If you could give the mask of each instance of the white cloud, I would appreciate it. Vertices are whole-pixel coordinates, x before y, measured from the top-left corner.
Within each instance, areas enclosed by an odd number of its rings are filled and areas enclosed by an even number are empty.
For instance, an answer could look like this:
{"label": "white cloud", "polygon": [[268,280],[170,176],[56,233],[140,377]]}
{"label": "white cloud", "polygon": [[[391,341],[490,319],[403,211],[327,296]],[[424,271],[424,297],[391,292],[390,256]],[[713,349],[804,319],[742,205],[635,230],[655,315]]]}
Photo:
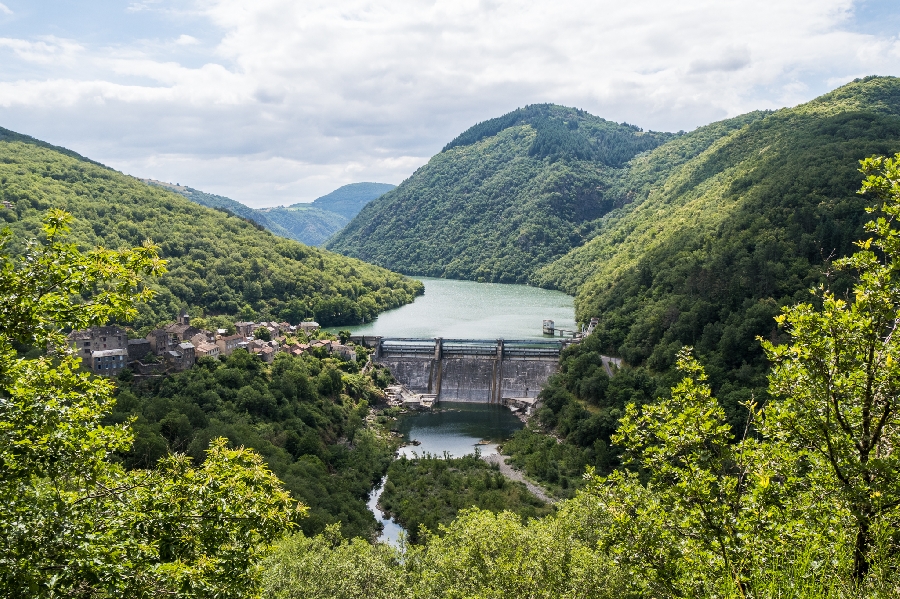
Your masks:
{"label": "white cloud", "polygon": [[60,39],[53,36],[47,36],[42,39],[34,42],[15,38],[0,38],[0,49],[12,50],[16,56],[26,62],[42,64],[71,65],[78,53],[83,50],[82,46],[70,40]]}
{"label": "white cloud", "polygon": [[[5,126],[28,126],[30,134],[52,133],[56,143],[77,144],[82,152],[137,175],[171,179],[263,206],[313,198],[339,185],[364,178],[397,183],[459,132],[476,122],[536,101],[575,105],[603,117],[655,129],[689,129],[711,121],[758,108],[772,108],[804,101],[861,73],[900,74],[898,40],[852,31],[852,0],[759,0],[749,5],[707,0],[645,0],[621,1],[401,0],[378,4],[367,0],[256,0],[197,0],[193,10],[208,20],[209,29],[182,34],[174,43],[105,47],[45,38],[36,41],[4,38],[0,44],[24,62],[43,64],[42,76],[7,77],[0,66],[0,114]],[[134,10],[157,11],[157,3],[142,2]],[[70,61],[54,71],[55,60]]]}
{"label": "white cloud", "polygon": [[198,45],[200,44],[200,41],[196,38],[187,34],[183,34],[176,39],[174,43],[181,46]]}
{"label": "white cloud", "polygon": [[0,13],[7,15],[12,15],[14,14],[12,10],[8,8],[5,4],[1,3],[0,4]]}

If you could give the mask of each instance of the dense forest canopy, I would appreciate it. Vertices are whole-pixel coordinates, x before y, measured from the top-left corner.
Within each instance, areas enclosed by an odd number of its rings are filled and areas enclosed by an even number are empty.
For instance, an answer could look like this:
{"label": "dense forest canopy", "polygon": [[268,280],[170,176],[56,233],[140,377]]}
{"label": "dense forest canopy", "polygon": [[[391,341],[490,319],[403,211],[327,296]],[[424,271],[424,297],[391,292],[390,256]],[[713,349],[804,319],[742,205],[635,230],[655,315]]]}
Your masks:
{"label": "dense forest canopy", "polygon": [[226,438],[233,447],[249,447],[259,453],[293,496],[309,507],[309,515],[300,522],[300,529],[309,534],[321,533],[328,524],[340,523],[345,535],[375,538],[379,524],[366,506],[367,495],[388,468],[397,444],[382,426],[365,426],[370,407],[383,397],[377,382],[385,383],[389,375],[380,369],[362,376],[358,363],[331,356],[324,349],[298,357],[280,353],[271,366],[246,351],[238,350],[222,361],[204,358],[191,370],[164,377],[130,381],[126,375],[121,382],[109,420],[116,423],[133,419],[134,445],[119,456],[127,468],[148,468],[171,452],[185,453],[201,464],[211,439]]}
{"label": "dense forest canopy", "polygon": [[[618,453],[609,440],[628,402],[646,403],[667,396],[676,379],[674,360],[682,345],[694,346],[733,428],[740,431],[748,418],[744,402],[767,400],[767,361],[757,338],[781,340],[774,318],[784,306],[807,300],[810,288],[829,279],[837,290],[847,285],[846,275],[830,269],[829,260],[852,253],[854,241],[862,237],[867,199],[859,195],[858,160],[873,155],[889,155],[900,149],[900,79],[879,77],[858,80],[804,105],[771,113],[753,113],[696,130],[635,159],[618,189],[631,195],[631,202],[606,216],[593,240],[537,273],[536,282],[575,293],[577,319],[601,318],[593,337],[563,355],[560,374],[547,386],[541,421],[568,439],[567,447],[555,447],[526,432],[509,446],[519,464],[553,484],[577,483],[586,464],[606,471],[615,466]],[[600,355],[622,356],[628,367],[609,382],[600,366]]]}
{"label": "dense forest canopy", "polygon": [[72,237],[81,247],[103,246],[113,248],[138,245],[149,238],[160,246],[162,257],[169,261],[167,275],[149,283],[158,293],[152,301],[142,305],[135,324],[143,327],[172,319],[179,309],[187,306],[193,314],[223,314],[247,319],[268,318],[295,322],[312,318],[324,325],[352,324],[369,321],[382,311],[408,303],[423,289],[420,283],[377,267],[275,236],[239,217],[198,205],[173,192],[149,185],[75,155],[6,131],[0,145],[0,198],[12,207],[0,207],[0,219],[21,240],[38,235],[41,215],[50,207],[64,208],[76,217]]}
{"label": "dense forest canopy", "polygon": [[367,205],[348,226],[327,243],[330,249],[405,273],[496,282],[526,282],[533,271],[583,243],[591,235],[590,223],[615,207],[607,192],[619,177],[627,160],[672,138],[672,134],[644,132],[633,126],[613,123],[574,109],[551,105],[535,105],[478,125],[463,134],[395,189]]}

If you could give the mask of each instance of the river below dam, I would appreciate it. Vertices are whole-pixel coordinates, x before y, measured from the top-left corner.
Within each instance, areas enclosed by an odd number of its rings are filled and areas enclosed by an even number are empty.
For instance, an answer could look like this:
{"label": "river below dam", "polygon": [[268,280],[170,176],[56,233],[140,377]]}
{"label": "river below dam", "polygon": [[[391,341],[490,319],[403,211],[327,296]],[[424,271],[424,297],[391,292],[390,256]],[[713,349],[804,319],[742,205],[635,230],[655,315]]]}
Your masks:
{"label": "river below dam", "polygon": [[[424,284],[426,292],[411,304],[383,313],[374,322],[349,328],[354,335],[411,338],[478,339],[542,339],[542,320],[551,318],[558,329],[575,330],[573,298],[563,293],[522,285],[494,284],[431,278],[419,278]],[[408,443],[398,453],[410,457],[427,453],[440,456],[446,454],[456,457],[475,452],[476,448],[484,455],[497,453],[497,446],[523,426],[523,422],[505,407],[494,404],[439,402],[431,412],[412,412],[399,417],[395,426]],[[380,540],[396,545],[403,527],[385,518],[376,505],[385,484],[383,479],[370,495],[368,507],[384,527]]]}

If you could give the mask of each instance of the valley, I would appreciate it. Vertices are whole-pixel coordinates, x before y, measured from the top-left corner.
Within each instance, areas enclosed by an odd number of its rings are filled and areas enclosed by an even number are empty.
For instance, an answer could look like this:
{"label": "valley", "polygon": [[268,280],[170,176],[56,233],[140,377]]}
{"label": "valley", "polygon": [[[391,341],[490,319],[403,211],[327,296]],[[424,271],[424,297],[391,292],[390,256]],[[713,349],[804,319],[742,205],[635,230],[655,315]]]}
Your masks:
{"label": "valley", "polygon": [[[401,588],[406,596],[493,597],[478,592],[500,572],[547,597],[775,597],[769,584],[828,579],[840,598],[890,597],[896,589],[900,407],[898,397],[896,222],[900,209],[900,78],[866,76],[793,108],[751,112],[682,133],[653,132],[554,104],[535,104],[477,124],[458,136],[398,186],[359,182],[307,204],[259,210],[184,186],[137,179],[23,134],[0,128],[0,218],[6,228],[0,277],[0,378],[7,443],[2,464],[35,499],[18,505],[10,486],[4,497],[24,515],[21,530],[44,530],[41,506],[50,505],[88,539],[95,514],[125,513],[111,530],[153,570],[159,588],[177,588],[172,563],[207,563],[204,551],[190,549],[205,533],[169,533],[238,507],[212,493],[222,479],[245,491],[248,523],[261,522],[240,554],[261,582],[253,589],[276,588],[311,560],[338,560],[356,589]],[[58,343],[64,334],[103,324],[143,344],[156,334],[174,348],[166,323],[186,312],[207,325],[204,341],[227,346],[229,355],[201,357],[190,368],[86,374]],[[63,428],[68,453],[91,467],[56,478],[57,462],[22,440],[25,431]],[[250,351],[228,346],[230,326],[285,323],[293,336],[253,344],[256,330],[239,333]],[[217,502],[172,522],[153,494],[183,493],[180,506]],[[399,383],[436,404],[417,412],[387,387]],[[573,340],[544,335],[545,319],[568,331],[587,331]],[[335,582],[306,571],[290,588]],[[495,460],[504,458],[529,484],[505,475]],[[68,429],[69,401],[87,424]],[[21,455],[34,456],[40,466],[15,470]],[[45,563],[68,561],[64,542]],[[47,271],[58,278],[45,286],[31,273]],[[67,390],[62,401],[40,395],[56,387]],[[229,545],[209,532],[210,553]],[[110,568],[108,555],[82,567]],[[217,525],[234,526],[244,517],[227,515]],[[83,456],[78,442],[101,444]]]}

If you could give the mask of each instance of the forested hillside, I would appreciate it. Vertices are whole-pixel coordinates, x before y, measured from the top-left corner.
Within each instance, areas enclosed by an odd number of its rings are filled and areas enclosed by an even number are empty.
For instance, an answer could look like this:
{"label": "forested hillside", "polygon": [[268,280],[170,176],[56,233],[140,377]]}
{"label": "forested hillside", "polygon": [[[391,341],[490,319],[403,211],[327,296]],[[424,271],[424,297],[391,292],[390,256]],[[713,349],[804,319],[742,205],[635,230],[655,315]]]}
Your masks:
{"label": "forested hillside", "polygon": [[[869,78],[851,83],[804,105],[767,114],[757,113],[701,128],[636,159],[620,188],[632,201],[604,218],[596,238],[536,274],[537,282],[576,294],[577,318],[600,317],[600,325],[590,340],[566,352],[560,373],[544,392],[546,406],[539,419],[568,440],[564,447],[525,432],[507,448],[534,474],[554,484],[577,483],[586,463],[607,470],[616,464],[618,451],[608,443],[628,402],[644,403],[667,395],[675,380],[674,360],[682,345],[693,346],[734,430],[741,431],[748,417],[744,402],[767,400],[767,362],[757,337],[780,340],[774,319],[782,307],[809,299],[809,288],[830,278],[834,289],[846,288],[846,277],[830,271],[827,260],[852,253],[854,240],[862,238],[868,200],[856,193],[860,186],[858,160],[874,154],[889,155],[900,150],[900,79]],[[629,366],[609,382],[600,365],[600,354],[621,356]]]}
{"label": "forested hillside", "polygon": [[584,243],[592,231],[591,222],[615,207],[615,199],[609,195],[629,159],[670,139],[672,134],[645,132],[631,125],[613,123],[576,109],[552,105],[533,105],[479,124],[460,135],[396,189],[367,205],[353,221],[327,244],[330,249],[409,274],[499,282],[526,282],[534,270]]}
{"label": "forested hillside", "polygon": [[194,313],[223,314],[253,319],[270,317],[295,322],[311,317],[326,325],[357,323],[371,320],[380,312],[409,302],[423,290],[420,283],[371,265],[275,236],[238,217],[198,205],[173,192],[148,185],[65,150],[4,130],[0,130],[0,199],[11,207],[0,207],[0,218],[17,238],[33,237],[40,231],[40,219],[49,207],[63,208],[75,216],[72,238],[82,247],[104,246],[111,248],[139,245],[148,238],[161,247],[161,256],[169,261],[168,273],[152,284],[159,292],[150,304],[141,306],[138,327],[172,319],[179,308],[188,306]]}
{"label": "forested hillside", "polygon": [[203,206],[225,210],[260,225],[276,235],[314,246],[319,246],[348,223],[361,209],[365,204],[395,187],[389,184],[373,183],[358,183],[345,185],[311,203],[300,203],[289,206],[255,209],[227,197],[207,193],[185,186],[146,179],[147,183],[173,191]]}
{"label": "forested hillside", "polygon": [[382,426],[365,426],[370,406],[382,396],[373,378],[387,375],[383,370],[361,375],[357,363],[328,355],[324,350],[298,357],[280,353],[272,366],[240,349],[224,360],[203,359],[192,369],[169,376],[130,382],[123,376],[110,420],[118,423],[134,417],[134,446],[120,457],[128,468],[149,468],[171,452],[183,452],[201,464],[211,439],[224,436],[233,447],[249,447],[260,453],[293,496],[310,508],[310,514],[299,523],[306,533],[321,533],[326,525],[339,522],[345,535],[374,538],[378,524],[366,505],[367,495],[389,467],[397,443]]}

